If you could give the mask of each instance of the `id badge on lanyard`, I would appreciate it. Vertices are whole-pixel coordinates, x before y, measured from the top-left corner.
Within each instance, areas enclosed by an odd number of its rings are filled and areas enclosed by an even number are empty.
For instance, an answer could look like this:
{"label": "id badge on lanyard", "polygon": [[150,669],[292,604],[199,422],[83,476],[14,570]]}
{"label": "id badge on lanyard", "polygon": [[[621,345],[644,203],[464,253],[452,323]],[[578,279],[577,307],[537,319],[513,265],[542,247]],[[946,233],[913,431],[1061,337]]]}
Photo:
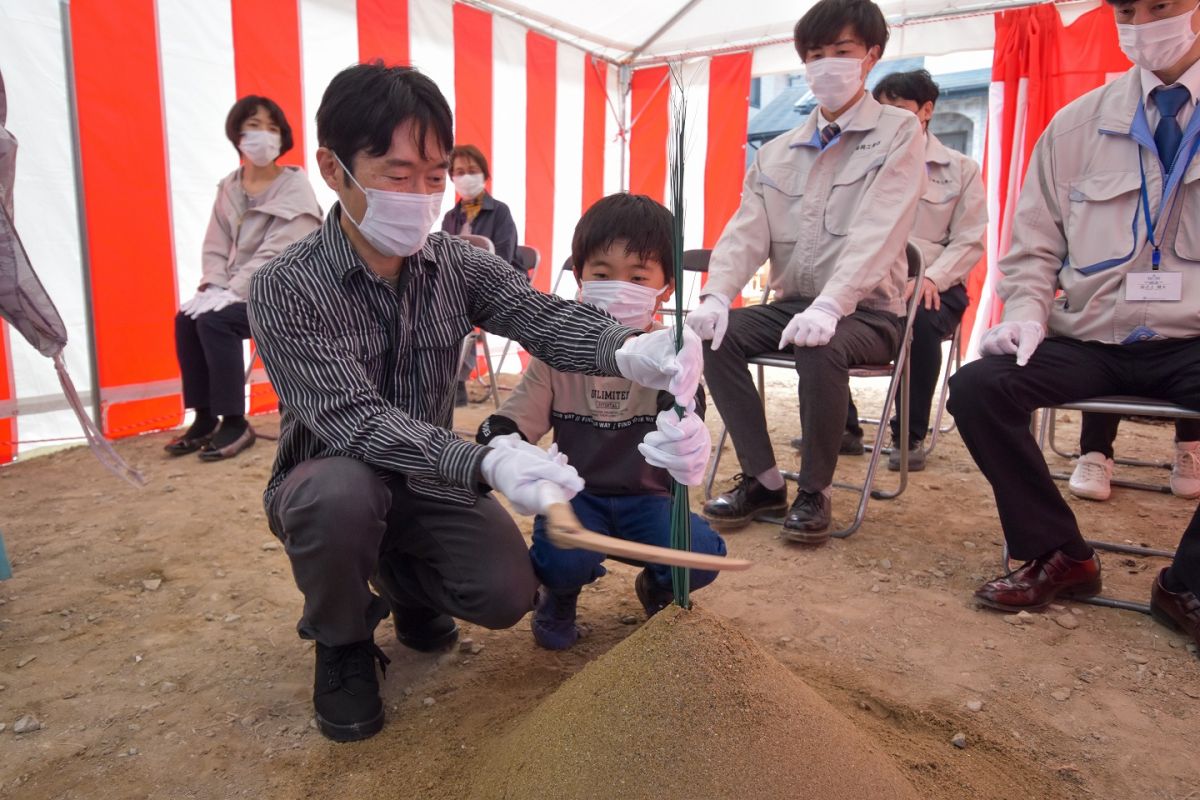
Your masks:
{"label": "id badge on lanyard", "polygon": [[[1144,165],[1139,156],[1139,166],[1141,173],[1141,206],[1146,223],[1148,243],[1152,246],[1151,271],[1128,273],[1125,283],[1125,300],[1130,301],[1173,302],[1182,300],[1182,273],[1160,272],[1162,235],[1156,236],[1156,223],[1150,211],[1148,191]],[[1176,159],[1175,167],[1167,177],[1168,188],[1177,174],[1180,182],[1195,155],[1200,139],[1191,145],[1186,160]],[[1163,202],[1159,210],[1158,224],[1168,221],[1178,196],[1174,191],[1169,195],[1164,191]],[[1171,195],[1171,203],[1167,204],[1167,197]]]}

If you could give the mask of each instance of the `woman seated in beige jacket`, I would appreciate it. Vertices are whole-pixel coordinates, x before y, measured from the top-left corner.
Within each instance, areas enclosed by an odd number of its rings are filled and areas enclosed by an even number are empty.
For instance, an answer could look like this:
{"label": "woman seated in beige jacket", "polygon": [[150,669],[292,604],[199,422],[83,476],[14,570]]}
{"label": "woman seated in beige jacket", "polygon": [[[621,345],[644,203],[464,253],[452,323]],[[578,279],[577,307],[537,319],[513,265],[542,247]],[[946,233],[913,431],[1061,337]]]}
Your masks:
{"label": "woman seated in beige jacket", "polygon": [[195,295],[180,307],[175,324],[177,357],[180,365],[185,407],[195,410],[195,419],[187,431],[166,446],[167,453],[178,457],[198,451],[201,460],[214,461],[232,457],[254,443],[255,435],[245,417],[245,371],[242,342],[250,336],[246,299],[252,274],[290,245],[320,227],[322,214],[307,176],[301,168],[280,166],[276,160],[294,146],[291,128],[281,108],[269,98],[250,95],[239,100],[227,114],[225,133],[241,157],[242,164],[219,182],[217,196],[203,246],[202,279]]}

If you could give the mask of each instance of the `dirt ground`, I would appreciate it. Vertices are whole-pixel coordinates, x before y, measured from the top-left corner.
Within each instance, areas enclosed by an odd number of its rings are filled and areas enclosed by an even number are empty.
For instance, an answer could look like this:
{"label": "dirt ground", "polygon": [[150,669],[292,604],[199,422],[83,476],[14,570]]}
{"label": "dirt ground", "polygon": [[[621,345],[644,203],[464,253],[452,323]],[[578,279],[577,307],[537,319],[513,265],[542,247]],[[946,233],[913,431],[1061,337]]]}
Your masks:
{"label": "dirt ground", "polygon": [[[591,631],[571,652],[549,653],[533,646],[527,618],[511,631],[464,628],[464,649],[437,658],[405,651],[385,624],[375,637],[393,660],[383,689],[390,719],[383,733],[365,743],[335,746],[311,726],[312,648],[293,631],[301,606],[284,553],[268,532],[260,500],[275,448],[267,440],[225,464],[165,457],[166,433],[120,442],[118,449],[148,476],[149,486],[137,491],[105,473],[85,448],[59,452],[0,469],[0,523],[16,573],[0,590],[0,798],[458,798],[472,793],[479,757],[557,686],[634,631],[641,614],[631,586],[635,570],[619,564],[581,598],[581,618]],[[873,501],[861,532],[816,550],[788,545],[770,525],[756,524],[726,536],[731,553],[756,562],[748,572],[725,574],[695,599],[758,641],[876,741],[927,798],[1091,798],[1200,799],[1200,662],[1186,640],[1136,613],[1075,604],[1020,623],[973,606],[972,589],[997,573],[1001,539],[990,492],[955,433],[950,433],[898,501]],[[1107,538],[1173,548],[1196,504],[1167,495],[1116,488],[1108,504],[1071,500],[1086,530]],[[1159,562],[1104,555],[1106,585],[1113,594],[1144,600]],[[772,378],[770,418],[782,465],[795,467],[787,442],[797,431],[794,391],[784,376]],[[1118,441],[1118,455],[1169,459],[1170,427],[1125,422]],[[491,407],[476,403],[459,415],[458,429],[471,432]],[[856,497],[839,489],[834,496],[835,521],[848,517]],[[1060,442],[1077,437],[1077,415],[1060,412]],[[843,458],[838,479],[860,476],[866,459]],[[1118,473],[1166,481],[1163,470],[1118,467]],[[17,735],[12,727],[27,714],[43,727]],[[720,474],[726,480],[738,468],[728,445]],[[879,384],[857,387],[868,409]],[[276,417],[256,418],[259,430],[277,430]],[[1052,455],[1051,466],[1069,471],[1069,461]],[[597,786],[596,797],[618,796]],[[967,746],[951,746],[960,732]]]}

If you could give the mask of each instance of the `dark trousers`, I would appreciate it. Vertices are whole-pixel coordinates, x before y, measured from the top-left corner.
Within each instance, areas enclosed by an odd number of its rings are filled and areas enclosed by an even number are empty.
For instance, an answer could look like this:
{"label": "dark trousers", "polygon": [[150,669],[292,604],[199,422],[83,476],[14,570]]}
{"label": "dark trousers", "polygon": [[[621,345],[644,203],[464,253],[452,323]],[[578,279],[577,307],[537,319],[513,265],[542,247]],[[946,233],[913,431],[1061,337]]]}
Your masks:
{"label": "dark trousers", "polygon": [[[1077,521],[1055,483],[1030,428],[1031,414],[1037,409],[1103,395],[1131,395],[1163,400],[1200,410],[1200,338],[1112,345],[1056,337],[1044,340],[1025,367],[1018,367],[1012,355],[984,357],[963,367],[952,377],[948,408],[954,416],[966,446],[992,486],[1003,531],[1013,557],[1025,562],[1082,539]],[[1200,526],[1194,519],[1184,536],[1172,568],[1175,576],[1193,591],[1200,592]]]}
{"label": "dark trousers", "polygon": [[217,416],[245,414],[245,368],[243,356],[243,341],[251,336],[246,303],[235,303],[220,310],[201,314],[195,321],[180,311],[175,317],[175,335],[177,356],[181,371],[184,402],[186,408],[207,408]]}
{"label": "dark trousers", "polygon": [[[390,609],[430,609],[492,629],[511,627],[532,608],[537,584],[523,537],[510,516],[493,496],[480,497],[472,507],[459,507],[412,493],[404,477],[393,473],[384,475],[361,461],[341,456],[304,461],[287,476],[272,499],[268,520],[273,532],[284,542],[296,583],[305,599],[298,630],[301,637],[337,646],[368,639]],[[372,581],[385,597],[374,595],[368,582]]]}
{"label": "dark trousers", "polygon": [[[903,328],[900,318],[890,313],[860,310],[840,320],[829,344],[819,347],[791,347],[799,382],[798,391],[803,437],[798,485],[802,491],[817,492],[831,485],[841,440],[843,415],[849,399],[848,372],[851,366],[892,361],[898,350]],[[776,352],[784,328],[794,315],[807,308],[811,300],[785,300],[769,304],[731,310],[726,337],[718,350],[712,350],[710,341],[705,343],[705,378],[720,414],[729,430],[743,473],[754,477],[776,465],[764,410],[746,361],[751,357]]]}
{"label": "dark trousers", "polygon": [[[1114,456],[1113,446],[1121,419],[1121,415],[1086,412],[1082,414],[1080,437],[1080,452],[1084,454],[1091,452],[1099,452],[1111,460]],[[1189,442],[1200,441],[1200,420],[1184,419],[1176,419],[1175,424],[1175,442]]]}
{"label": "dark trousers", "polygon": [[[599,496],[581,492],[569,502],[583,526],[587,529],[621,539],[669,548],[672,500],[670,496],[652,495]],[[535,519],[532,547],[530,553],[536,576],[550,590],[557,593],[572,592],[606,574],[605,554],[579,549],[563,549],[552,544],[546,534],[546,519],[540,516]],[[726,543],[701,516],[691,514],[692,552],[722,556],[726,554]],[[652,582],[659,588],[671,589],[671,568],[658,564],[645,564]],[[718,572],[691,569],[689,585],[690,591],[699,589],[716,580]]]}
{"label": "dark trousers", "polygon": [[[928,432],[933,397],[938,387],[938,380],[942,365],[942,343],[950,337],[960,322],[969,302],[965,287],[959,284],[940,294],[940,308],[936,310],[919,307],[914,318],[910,358],[911,362],[910,386],[911,404],[909,424],[910,448],[921,443]],[[859,437],[863,435],[856,406],[851,394],[845,429]],[[899,437],[899,416],[894,414],[890,422],[893,440]],[[897,395],[897,403],[903,403],[903,399]]]}

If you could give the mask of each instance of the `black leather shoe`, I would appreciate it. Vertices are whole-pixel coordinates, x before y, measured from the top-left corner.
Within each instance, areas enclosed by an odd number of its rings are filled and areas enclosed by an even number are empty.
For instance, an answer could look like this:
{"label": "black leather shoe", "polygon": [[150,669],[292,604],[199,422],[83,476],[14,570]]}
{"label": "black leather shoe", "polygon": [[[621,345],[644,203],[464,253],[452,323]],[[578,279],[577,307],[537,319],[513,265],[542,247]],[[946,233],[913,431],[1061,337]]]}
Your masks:
{"label": "black leather shoe", "polygon": [[384,721],[384,714],[375,667],[377,661],[381,669],[386,675],[386,666],[390,661],[372,640],[367,640],[337,647],[328,647],[317,641],[313,700],[318,730],[328,738],[337,742],[350,742],[368,738],[381,731]]}
{"label": "black leather shoe", "polygon": [[654,584],[647,570],[643,569],[635,580],[635,592],[648,618],[653,616],[674,601],[673,589],[669,588],[663,588]]}
{"label": "black leather shoe", "polygon": [[790,541],[808,544],[823,544],[830,538],[829,529],[831,517],[831,501],[824,493],[799,491],[797,496],[790,508],[783,527],[783,536]]}
{"label": "black leather shoe", "polygon": [[400,643],[411,649],[426,653],[446,651],[456,643],[459,633],[458,625],[451,616],[439,613],[431,609],[408,609],[392,606],[394,624],[397,638]]}
{"label": "black leather shoe", "polygon": [[1151,613],[1154,619],[1169,628],[1187,634],[1200,648],[1200,598],[1190,591],[1172,592],[1165,587],[1165,578],[1168,568],[1163,568],[1157,577],[1151,595]]}
{"label": "black leather shoe", "polygon": [[[839,448],[839,455],[863,455],[865,451],[863,437],[862,433],[856,433],[844,430]],[[790,443],[793,449],[800,450],[802,446],[803,441],[802,437],[797,437],[792,439]]]}
{"label": "black leather shoe", "polygon": [[197,451],[208,446],[212,439],[211,434],[195,438],[190,438],[185,435],[174,439],[164,446],[164,450],[170,455],[176,457],[186,455]]}
{"label": "black leather shoe", "polygon": [[746,524],[759,514],[770,513],[782,514],[787,508],[787,493],[786,486],[778,490],[770,490],[761,485],[755,478],[740,473],[734,476],[734,488],[705,503],[702,514],[713,526],[721,528],[739,527]]}

